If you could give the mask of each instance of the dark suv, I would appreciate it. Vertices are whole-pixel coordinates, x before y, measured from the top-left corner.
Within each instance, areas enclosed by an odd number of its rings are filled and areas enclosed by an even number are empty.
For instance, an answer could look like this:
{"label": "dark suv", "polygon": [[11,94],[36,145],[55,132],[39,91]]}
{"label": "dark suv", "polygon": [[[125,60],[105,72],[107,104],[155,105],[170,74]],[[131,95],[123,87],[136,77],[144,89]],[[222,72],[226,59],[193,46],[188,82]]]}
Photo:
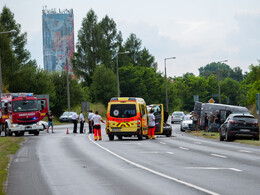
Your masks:
{"label": "dark suv", "polygon": [[238,113],[236,114],[230,114],[224,123],[221,125],[220,130],[220,141],[224,141],[224,138],[226,141],[230,141],[234,139],[236,135],[237,136],[249,136],[253,138],[255,140],[259,140],[259,129],[258,122],[254,117],[254,116],[250,114],[246,114]]}

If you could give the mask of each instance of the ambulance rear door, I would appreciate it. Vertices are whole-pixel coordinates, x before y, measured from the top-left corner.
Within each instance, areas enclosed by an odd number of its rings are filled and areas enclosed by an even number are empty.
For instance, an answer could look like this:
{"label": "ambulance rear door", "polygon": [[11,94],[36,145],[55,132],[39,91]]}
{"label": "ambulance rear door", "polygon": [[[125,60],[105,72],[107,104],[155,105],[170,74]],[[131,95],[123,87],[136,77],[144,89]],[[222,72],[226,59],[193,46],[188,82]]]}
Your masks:
{"label": "ambulance rear door", "polygon": [[162,134],[163,132],[163,125],[164,117],[163,108],[163,104],[154,104],[151,109],[154,111],[155,121],[155,134]]}

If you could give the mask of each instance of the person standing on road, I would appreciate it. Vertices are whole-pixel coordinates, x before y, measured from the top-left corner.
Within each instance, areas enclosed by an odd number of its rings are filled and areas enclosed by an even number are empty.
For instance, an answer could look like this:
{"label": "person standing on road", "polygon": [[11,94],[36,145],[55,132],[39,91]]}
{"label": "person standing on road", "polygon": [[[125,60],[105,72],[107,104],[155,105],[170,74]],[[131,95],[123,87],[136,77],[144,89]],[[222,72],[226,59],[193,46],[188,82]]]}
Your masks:
{"label": "person standing on road", "polygon": [[79,117],[80,123],[80,132],[82,135],[83,131],[85,119],[84,118],[83,112],[82,110]]}
{"label": "person standing on road", "polygon": [[73,133],[77,133],[77,126],[78,118],[79,118],[76,111],[75,110],[72,116],[72,120],[74,125]]}
{"label": "person standing on road", "polygon": [[93,128],[91,120],[94,115],[96,115],[91,111],[93,110],[88,110],[89,113],[88,116],[89,130],[89,134],[92,134],[93,132]]}
{"label": "person standing on road", "polygon": [[207,113],[205,113],[204,120],[204,126],[205,132],[208,132],[208,123],[209,117],[208,119]]}
{"label": "person standing on road", "polygon": [[151,109],[148,115],[148,131],[149,129],[148,135],[148,139],[153,138],[151,139],[155,139],[155,117],[153,113],[154,111]]}
{"label": "person standing on road", "polygon": [[220,121],[221,123],[220,119],[220,115],[218,109],[216,112],[215,122],[217,127],[217,129],[219,133],[220,125]]}
{"label": "person standing on road", "polygon": [[214,116],[212,112],[210,112],[210,116],[207,118],[209,118],[208,123],[209,128],[208,131],[210,131],[211,133],[214,121]]}
{"label": "person standing on road", "polygon": [[51,110],[49,110],[47,114],[46,114],[48,118],[48,122],[47,133],[49,133],[49,128],[52,127],[52,133],[54,133],[53,128],[53,120],[52,122],[53,116]]}
{"label": "person standing on road", "polygon": [[91,119],[92,122],[93,120],[94,137],[95,142],[96,141],[98,140],[102,140],[101,133],[101,122],[104,123],[106,123],[101,119],[103,118],[99,115],[98,111],[96,111],[94,116]]}
{"label": "person standing on road", "polygon": [[199,122],[198,117],[196,112],[192,112],[192,116],[189,118],[192,119],[195,131],[198,132],[198,120]]}

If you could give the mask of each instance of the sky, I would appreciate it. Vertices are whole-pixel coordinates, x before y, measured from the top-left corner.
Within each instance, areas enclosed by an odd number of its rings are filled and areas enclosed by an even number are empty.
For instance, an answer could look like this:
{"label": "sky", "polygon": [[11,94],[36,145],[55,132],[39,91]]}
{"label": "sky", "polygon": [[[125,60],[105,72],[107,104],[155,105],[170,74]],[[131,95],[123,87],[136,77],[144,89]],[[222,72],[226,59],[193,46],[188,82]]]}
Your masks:
{"label": "sky", "polygon": [[89,10],[93,9],[97,16],[99,21],[107,15],[115,21],[117,25],[117,30],[121,31],[125,42],[130,33],[134,33],[142,42],[142,47],[146,47],[153,56],[158,64],[158,70],[164,73],[164,58],[175,57],[177,59],[171,59],[166,61],[167,71],[167,75],[172,77],[181,76],[187,72],[199,75],[198,67],[199,68],[213,62],[228,60],[227,64],[232,68],[239,66],[244,72],[249,71],[249,65],[258,63],[260,47],[260,0],[162,0],[158,1],[152,0],[85,0],[0,0],[0,9],[5,5],[13,12],[16,22],[21,24],[22,32],[27,32],[27,44],[26,48],[30,51],[32,59],[35,59],[40,67],[43,67],[42,15],[42,11],[45,5],[49,9],[73,9],[74,15],[75,44],[77,41],[77,34],[83,19]]}

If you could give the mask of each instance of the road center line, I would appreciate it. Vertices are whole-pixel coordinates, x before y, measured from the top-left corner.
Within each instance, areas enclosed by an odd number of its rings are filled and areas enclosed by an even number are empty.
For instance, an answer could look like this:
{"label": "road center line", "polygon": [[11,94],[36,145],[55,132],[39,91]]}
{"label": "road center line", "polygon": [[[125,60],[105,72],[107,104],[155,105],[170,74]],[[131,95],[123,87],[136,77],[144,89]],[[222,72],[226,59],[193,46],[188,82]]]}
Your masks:
{"label": "road center line", "polygon": [[201,145],[203,143],[199,142],[195,142],[193,143]]}
{"label": "road center line", "polygon": [[190,150],[187,148],[183,147],[179,147],[180,149],[185,150]]}
{"label": "road center line", "polygon": [[162,144],[167,144],[164,142],[159,142]]}
{"label": "road center line", "polygon": [[248,153],[252,153],[252,151],[243,150],[239,150],[239,152]]}
{"label": "road center line", "polygon": [[216,154],[210,154],[213,156],[223,158],[227,158],[227,156],[220,155]]}
{"label": "road center line", "polygon": [[185,167],[188,169],[193,169],[208,170],[230,170],[239,172],[242,171],[242,170],[234,168],[227,168],[213,167]]}
{"label": "road center line", "polygon": [[195,185],[181,180],[164,174],[153,170],[139,164],[131,161],[119,155],[104,147],[99,144],[91,139],[89,134],[89,140],[95,144],[102,149],[108,152],[118,158],[132,165],[147,171],[152,173],[154,174],[162,177],[176,182],[187,186],[212,195],[219,195],[219,194],[201,187]]}

